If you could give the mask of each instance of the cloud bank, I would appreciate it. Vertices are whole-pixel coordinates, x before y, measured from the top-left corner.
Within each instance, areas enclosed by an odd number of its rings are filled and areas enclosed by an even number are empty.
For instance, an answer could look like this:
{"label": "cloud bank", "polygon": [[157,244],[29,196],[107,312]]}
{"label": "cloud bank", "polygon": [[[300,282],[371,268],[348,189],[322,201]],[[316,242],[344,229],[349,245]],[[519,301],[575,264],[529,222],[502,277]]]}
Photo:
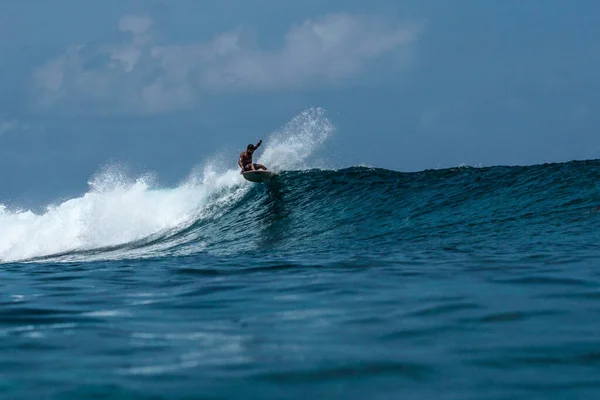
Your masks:
{"label": "cloud bank", "polygon": [[116,43],[72,46],[61,55],[34,70],[31,82],[33,101],[39,111],[68,110],[101,110],[105,112],[123,112],[160,114],[193,107],[204,94],[216,91],[265,90],[283,90],[308,85],[350,79],[365,70],[370,62],[387,54],[408,55],[419,34],[418,26],[389,21],[381,17],[338,13],[307,20],[289,28],[279,49],[272,50],[250,43],[240,29],[218,34],[208,41],[182,44],[159,44],[153,31],[155,24],[150,17],[133,15],[122,17],[118,24],[121,40]]}

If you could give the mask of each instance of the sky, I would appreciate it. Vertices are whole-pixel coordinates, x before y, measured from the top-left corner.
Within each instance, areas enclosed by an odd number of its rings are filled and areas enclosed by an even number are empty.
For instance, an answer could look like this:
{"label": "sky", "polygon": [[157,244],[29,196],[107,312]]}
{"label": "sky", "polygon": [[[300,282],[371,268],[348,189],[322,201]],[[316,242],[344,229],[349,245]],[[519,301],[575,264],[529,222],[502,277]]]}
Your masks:
{"label": "sky", "polygon": [[364,165],[406,171],[459,166],[523,165],[600,158],[600,1],[584,0],[568,3],[562,0],[495,1],[307,0],[300,2],[273,0],[188,0],[168,1],[112,0],[85,3],[79,0],[23,1],[0,0],[0,203],[29,206],[85,193],[89,179],[103,166],[117,162],[135,173],[153,171],[166,186],[184,178],[194,166],[217,154],[230,159],[233,168],[245,144],[267,136],[310,107],[322,107],[337,130],[321,155],[337,167]]}

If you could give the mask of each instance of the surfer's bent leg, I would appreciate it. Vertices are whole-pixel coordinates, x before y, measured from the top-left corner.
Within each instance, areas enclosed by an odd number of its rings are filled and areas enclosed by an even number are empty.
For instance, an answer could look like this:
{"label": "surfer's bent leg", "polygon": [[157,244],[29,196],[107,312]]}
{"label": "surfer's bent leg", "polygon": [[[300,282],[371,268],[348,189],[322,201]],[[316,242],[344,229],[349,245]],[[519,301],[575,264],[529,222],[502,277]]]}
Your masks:
{"label": "surfer's bent leg", "polygon": [[267,170],[267,169],[264,165],[255,163],[254,166],[255,169],[257,170],[261,169],[263,170]]}

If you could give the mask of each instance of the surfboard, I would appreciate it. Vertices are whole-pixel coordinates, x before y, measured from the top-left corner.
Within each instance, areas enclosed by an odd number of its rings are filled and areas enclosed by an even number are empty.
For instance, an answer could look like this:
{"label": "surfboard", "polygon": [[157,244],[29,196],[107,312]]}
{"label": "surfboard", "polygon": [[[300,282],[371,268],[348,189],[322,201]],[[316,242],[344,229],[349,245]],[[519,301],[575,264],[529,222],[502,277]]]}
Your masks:
{"label": "surfboard", "polygon": [[269,171],[262,170],[258,170],[256,171],[248,171],[243,173],[243,177],[247,180],[251,182],[258,183],[260,183],[268,181],[277,174],[274,173]]}

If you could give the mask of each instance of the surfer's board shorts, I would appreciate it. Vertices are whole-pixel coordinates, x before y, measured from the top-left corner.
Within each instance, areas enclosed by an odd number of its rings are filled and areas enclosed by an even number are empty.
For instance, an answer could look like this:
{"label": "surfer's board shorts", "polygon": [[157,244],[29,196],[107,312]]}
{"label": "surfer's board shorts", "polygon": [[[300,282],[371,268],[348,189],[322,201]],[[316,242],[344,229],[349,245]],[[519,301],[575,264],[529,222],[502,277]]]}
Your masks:
{"label": "surfer's board shorts", "polygon": [[244,171],[250,171],[250,169],[251,165],[253,165],[255,169],[258,169],[257,164],[258,163],[253,163],[253,164],[248,164],[244,166]]}

